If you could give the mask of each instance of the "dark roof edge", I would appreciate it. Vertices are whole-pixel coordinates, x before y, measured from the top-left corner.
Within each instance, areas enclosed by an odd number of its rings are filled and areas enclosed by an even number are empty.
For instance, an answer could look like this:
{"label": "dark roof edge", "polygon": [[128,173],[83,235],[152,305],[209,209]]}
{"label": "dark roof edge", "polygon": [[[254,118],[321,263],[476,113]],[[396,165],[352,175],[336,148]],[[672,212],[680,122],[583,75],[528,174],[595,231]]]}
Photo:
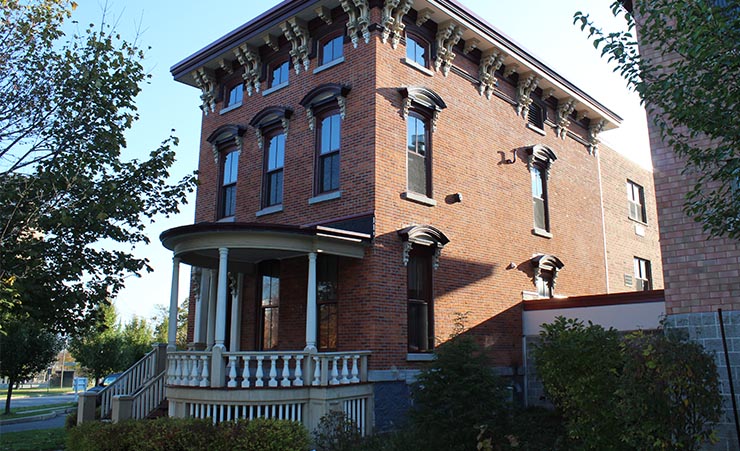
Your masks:
{"label": "dark roof edge", "polygon": [[278,23],[282,22],[295,15],[294,10],[317,2],[320,0],[285,0],[253,19],[230,32],[193,54],[173,65],[170,69],[172,76],[177,80],[203,65],[203,61],[211,58],[249,39],[262,33]]}
{"label": "dark roof edge", "polygon": [[458,15],[473,24],[479,27],[482,31],[489,32],[490,36],[505,43],[518,57],[533,65],[536,69],[541,71],[569,88],[577,94],[592,103],[617,122],[621,122],[624,120],[614,112],[566,79],[529,53],[519,44],[495,27],[455,0],[435,0],[435,2],[451,10],[454,14]]}

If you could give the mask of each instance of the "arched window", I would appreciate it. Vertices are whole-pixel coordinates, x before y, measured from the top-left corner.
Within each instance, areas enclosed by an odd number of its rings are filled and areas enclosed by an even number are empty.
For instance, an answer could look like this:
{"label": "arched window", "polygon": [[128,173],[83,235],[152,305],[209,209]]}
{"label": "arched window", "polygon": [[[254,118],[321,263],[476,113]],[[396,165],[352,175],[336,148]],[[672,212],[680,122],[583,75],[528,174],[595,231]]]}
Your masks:
{"label": "arched window", "polygon": [[406,46],[406,61],[420,66],[426,68],[429,66],[429,45],[427,41],[415,34],[407,33],[405,38]]}
{"label": "arched window", "polygon": [[218,168],[219,180],[219,189],[216,204],[216,219],[233,219],[236,213],[237,199],[237,186],[239,159],[242,146],[242,138],[246,130],[243,126],[231,125],[225,125],[214,131],[206,140],[212,145],[214,160]]}
{"label": "arched window", "polygon": [[551,165],[557,158],[552,150],[542,145],[534,145],[530,150],[528,165],[530,171],[532,191],[534,219],[534,228],[533,233],[546,236],[550,236],[550,219],[549,208],[548,185],[549,173]]}
{"label": "arched window", "polygon": [[534,269],[534,283],[537,289],[538,296],[542,298],[552,298],[554,295],[556,280],[558,273],[565,265],[557,257],[546,254],[536,254],[530,261]]}
{"label": "arched window", "polygon": [[261,205],[263,209],[256,213],[258,216],[282,210],[286,140],[290,119],[293,111],[284,107],[269,107],[260,111],[249,123],[255,128],[258,139],[258,143],[263,152],[263,175]]}
{"label": "arched window", "polygon": [[432,134],[435,129],[439,112],[447,106],[444,102],[434,91],[427,88],[419,87],[407,87],[399,89],[403,99],[403,117],[407,120],[406,141],[407,190],[404,194],[405,198],[427,205],[435,205],[433,198],[432,167]]}
{"label": "arched window", "polygon": [[425,352],[433,350],[435,344],[434,323],[434,305],[433,272],[438,267],[440,252],[449,240],[442,232],[431,226],[424,226],[416,225],[397,231],[403,242],[403,261],[407,268],[407,315],[408,337],[408,353],[414,353]]}
{"label": "arched window", "polygon": [[343,59],[344,34],[340,31],[339,33],[332,33],[319,42],[319,67],[324,66],[334,62],[338,62]]}

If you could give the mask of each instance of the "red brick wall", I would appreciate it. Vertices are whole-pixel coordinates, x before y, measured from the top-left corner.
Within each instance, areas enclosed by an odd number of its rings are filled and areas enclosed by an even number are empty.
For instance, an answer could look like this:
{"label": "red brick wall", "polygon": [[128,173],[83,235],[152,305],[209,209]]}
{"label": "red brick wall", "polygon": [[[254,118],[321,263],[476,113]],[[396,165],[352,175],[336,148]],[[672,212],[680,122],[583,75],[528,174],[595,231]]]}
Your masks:
{"label": "red brick wall", "polygon": [[[607,258],[609,270],[609,292],[635,291],[634,279],[631,287],[625,284],[625,274],[633,276],[634,272],[633,263],[634,256],[651,261],[652,268],[653,289],[663,289],[663,279],[659,240],[659,231],[652,171],[641,167],[608,147],[601,145],[599,149],[601,162],[605,225],[607,241]],[[644,188],[645,203],[647,220],[644,224],[630,219],[626,184],[628,179]],[[640,235],[637,231],[641,231],[645,235]]]}

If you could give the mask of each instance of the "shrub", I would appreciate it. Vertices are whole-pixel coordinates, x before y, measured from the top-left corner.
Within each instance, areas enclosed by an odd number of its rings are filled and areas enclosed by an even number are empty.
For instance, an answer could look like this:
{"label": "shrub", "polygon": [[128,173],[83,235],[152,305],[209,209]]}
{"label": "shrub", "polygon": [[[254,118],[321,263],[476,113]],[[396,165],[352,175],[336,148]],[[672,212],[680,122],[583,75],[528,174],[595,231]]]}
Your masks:
{"label": "shrub", "polygon": [[484,354],[472,338],[458,335],[436,350],[436,358],[429,368],[422,371],[412,389],[412,396],[415,406],[410,412],[410,420],[413,433],[420,442],[418,449],[448,451],[467,451],[475,448],[481,425],[485,425],[495,441],[499,441],[505,431],[506,415],[503,385],[490,367]]}
{"label": "shrub", "polygon": [[721,401],[717,370],[713,358],[701,346],[672,335],[635,333],[623,338],[614,330],[591,324],[586,326],[580,321],[558,317],[554,323],[542,326],[541,343],[533,349],[537,370],[548,396],[563,416],[568,440],[568,450],[699,450],[703,443],[713,438],[711,424],[720,418]]}
{"label": "shrub", "polygon": [[313,433],[313,439],[317,449],[321,451],[350,451],[356,448],[360,443],[362,438],[357,426],[344,412],[338,411],[331,411],[322,417],[317,428]]}

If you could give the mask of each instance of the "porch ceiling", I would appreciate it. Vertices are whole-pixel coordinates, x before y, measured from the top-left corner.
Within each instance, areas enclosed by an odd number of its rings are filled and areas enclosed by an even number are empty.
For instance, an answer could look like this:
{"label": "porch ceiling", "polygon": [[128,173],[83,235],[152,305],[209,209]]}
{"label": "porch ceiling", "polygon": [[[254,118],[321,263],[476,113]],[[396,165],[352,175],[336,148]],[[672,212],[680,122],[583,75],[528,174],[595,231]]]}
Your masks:
{"label": "porch ceiling", "polygon": [[265,260],[290,258],[314,252],[354,258],[363,258],[365,246],[369,243],[371,236],[366,234],[319,226],[301,227],[271,224],[235,223],[200,223],[167,230],[160,235],[161,243],[183,262],[190,265],[208,268],[218,268],[219,248],[229,248],[229,263],[230,267],[247,266]]}

